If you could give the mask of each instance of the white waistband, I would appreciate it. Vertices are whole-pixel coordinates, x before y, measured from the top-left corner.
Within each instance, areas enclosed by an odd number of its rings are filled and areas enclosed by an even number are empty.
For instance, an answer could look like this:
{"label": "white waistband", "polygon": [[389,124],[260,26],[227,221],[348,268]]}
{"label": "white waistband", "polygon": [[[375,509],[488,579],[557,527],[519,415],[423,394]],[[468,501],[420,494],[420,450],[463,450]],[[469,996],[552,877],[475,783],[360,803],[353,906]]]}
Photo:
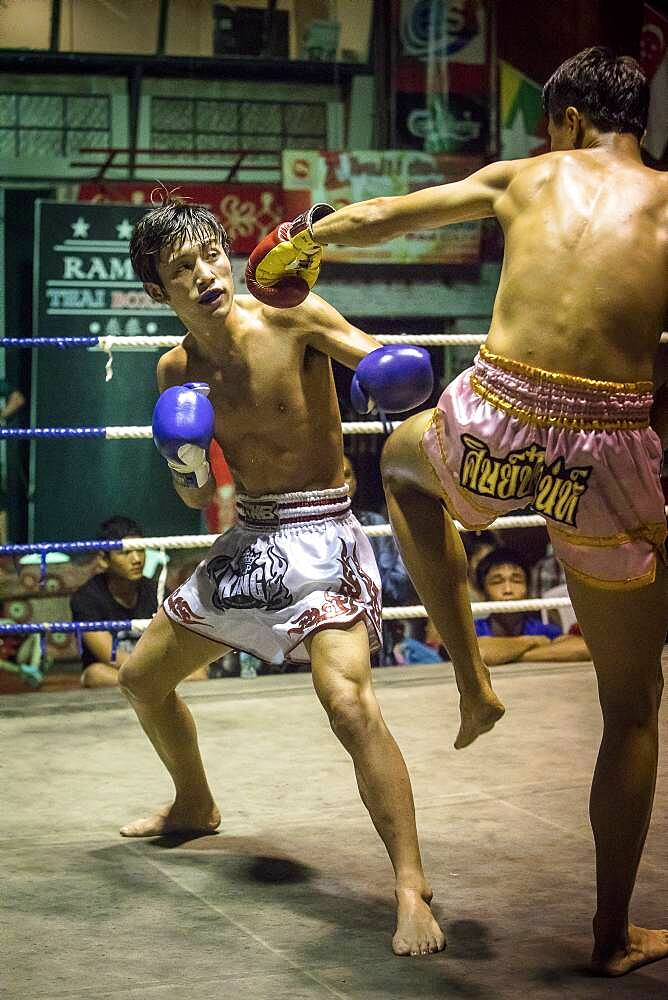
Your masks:
{"label": "white waistband", "polygon": [[288,524],[307,523],[326,519],[343,517],[348,514],[351,504],[347,485],[333,489],[268,495],[253,497],[242,494],[237,495],[236,506],[239,520],[250,527],[268,529]]}

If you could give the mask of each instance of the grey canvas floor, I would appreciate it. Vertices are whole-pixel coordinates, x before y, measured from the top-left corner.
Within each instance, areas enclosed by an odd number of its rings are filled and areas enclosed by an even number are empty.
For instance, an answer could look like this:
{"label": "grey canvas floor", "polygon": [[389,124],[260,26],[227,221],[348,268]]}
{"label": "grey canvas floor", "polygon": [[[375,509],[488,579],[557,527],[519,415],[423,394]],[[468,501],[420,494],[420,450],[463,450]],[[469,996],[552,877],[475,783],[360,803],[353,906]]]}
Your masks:
{"label": "grey canvas floor", "polygon": [[[93,997],[108,1000],[326,1000],[330,998],[529,998],[668,997],[668,960],[612,982],[586,976],[593,894],[593,851],[587,816],[588,787],[600,731],[593,672],[589,665],[496,668],[495,682],[510,711],[494,732],[461,753],[450,748],[458,725],[456,691],[448,665],[376,671],[376,688],[386,719],[404,752],[413,780],[423,855],[450,946],[444,954],[424,959],[394,958],[389,948],[393,924],[391,868],[356,793],[351,763],[329,730],[306,675],[211,681],[182,688],[198,721],[205,762],[224,816],[221,834],[183,843],[122,840],[117,826],[168,800],[171,787],[133,716],[115,691],[9,696],[0,699],[2,898],[0,992],[6,1000],[70,1000]],[[652,927],[668,924],[668,776],[663,758],[652,826],[635,896],[634,917]],[[663,708],[661,733],[668,738],[668,711]]]}

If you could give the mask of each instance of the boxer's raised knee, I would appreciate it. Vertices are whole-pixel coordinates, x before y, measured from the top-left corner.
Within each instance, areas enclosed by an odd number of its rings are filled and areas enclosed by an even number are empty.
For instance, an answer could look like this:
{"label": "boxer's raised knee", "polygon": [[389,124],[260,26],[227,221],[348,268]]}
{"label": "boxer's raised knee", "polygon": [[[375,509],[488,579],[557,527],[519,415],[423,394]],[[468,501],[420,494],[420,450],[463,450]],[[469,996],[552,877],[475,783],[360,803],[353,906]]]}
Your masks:
{"label": "boxer's raised knee", "polygon": [[413,416],[404,421],[388,438],[383,448],[380,461],[381,474],[386,492],[399,493],[403,489],[424,485],[425,471],[423,467],[425,461],[420,450],[420,441],[431,419],[431,410]]}

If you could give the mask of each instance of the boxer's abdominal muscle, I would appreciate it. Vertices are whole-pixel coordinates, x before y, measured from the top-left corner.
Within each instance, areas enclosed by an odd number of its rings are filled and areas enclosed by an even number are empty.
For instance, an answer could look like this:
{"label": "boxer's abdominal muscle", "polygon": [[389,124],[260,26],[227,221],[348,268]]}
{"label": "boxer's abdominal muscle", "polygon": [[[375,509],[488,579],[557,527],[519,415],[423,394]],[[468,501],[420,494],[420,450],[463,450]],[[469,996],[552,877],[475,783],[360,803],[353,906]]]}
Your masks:
{"label": "boxer's abdominal muscle", "polygon": [[313,351],[306,359],[297,352],[297,345],[284,342],[266,355],[236,359],[235,371],[210,371],[205,379],[212,387],[211,398],[216,414],[215,436],[223,451],[239,489],[251,495],[332,488],[342,485],[342,447],[339,410],[329,359]]}

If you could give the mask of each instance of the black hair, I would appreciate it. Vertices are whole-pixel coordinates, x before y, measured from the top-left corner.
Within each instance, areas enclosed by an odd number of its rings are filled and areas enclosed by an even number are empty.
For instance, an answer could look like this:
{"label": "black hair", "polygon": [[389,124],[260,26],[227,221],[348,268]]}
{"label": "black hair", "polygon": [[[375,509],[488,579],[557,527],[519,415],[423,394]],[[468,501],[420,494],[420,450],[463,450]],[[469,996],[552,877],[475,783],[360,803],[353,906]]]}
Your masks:
{"label": "black hair", "polygon": [[[136,275],[144,283],[154,283],[164,289],[159,273],[160,255],[163,248],[172,246],[178,249],[187,241],[197,244],[209,242],[212,238],[219,241],[226,255],[230,256],[230,244],[227,234],[220,221],[206,206],[177,199],[166,188],[158,189],[160,201],[135,223],[129,249],[132,265]],[[153,201],[155,192],[151,196]]]}
{"label": "black hair", "polygon": [[640,141],[646,127],[649,107],[649,85],[637,61],[630,56],[616,56],[611,49],[599,45],[584,50],[562,63],[549,78],[543,89],[543,106],[546,113],[557,125],[562,124],[566,109],[571,105],[587,117],[593,126],[602,132],[632,133]]}
{"label": "black hair", "polygon": [[100,524],[96,537],[99,540],[111,541],[114,540],[120,540],[127,537],[143,537],[143,531],[140,525],[134,519],[119,515],[115,515]]}
{"label": "black hair", "polygon": [[501,547],[495,549],[483,558],[476,568],[476,583],[479,589],[483,594],[485,591],[485,581],[488,574],[494,567],[502,565],[511,565],[519,567],[524,573],[528,581],[529,576],[528,567],[525,558],[517,551],[509,547]]}
{"label": "black hair", "polygon": [[468,559],[480,548],[484,546],[490,546],[496,549],[499,545],[499,538],[497,532],[488,529],[466,532],[462,534],[462,540]]}

